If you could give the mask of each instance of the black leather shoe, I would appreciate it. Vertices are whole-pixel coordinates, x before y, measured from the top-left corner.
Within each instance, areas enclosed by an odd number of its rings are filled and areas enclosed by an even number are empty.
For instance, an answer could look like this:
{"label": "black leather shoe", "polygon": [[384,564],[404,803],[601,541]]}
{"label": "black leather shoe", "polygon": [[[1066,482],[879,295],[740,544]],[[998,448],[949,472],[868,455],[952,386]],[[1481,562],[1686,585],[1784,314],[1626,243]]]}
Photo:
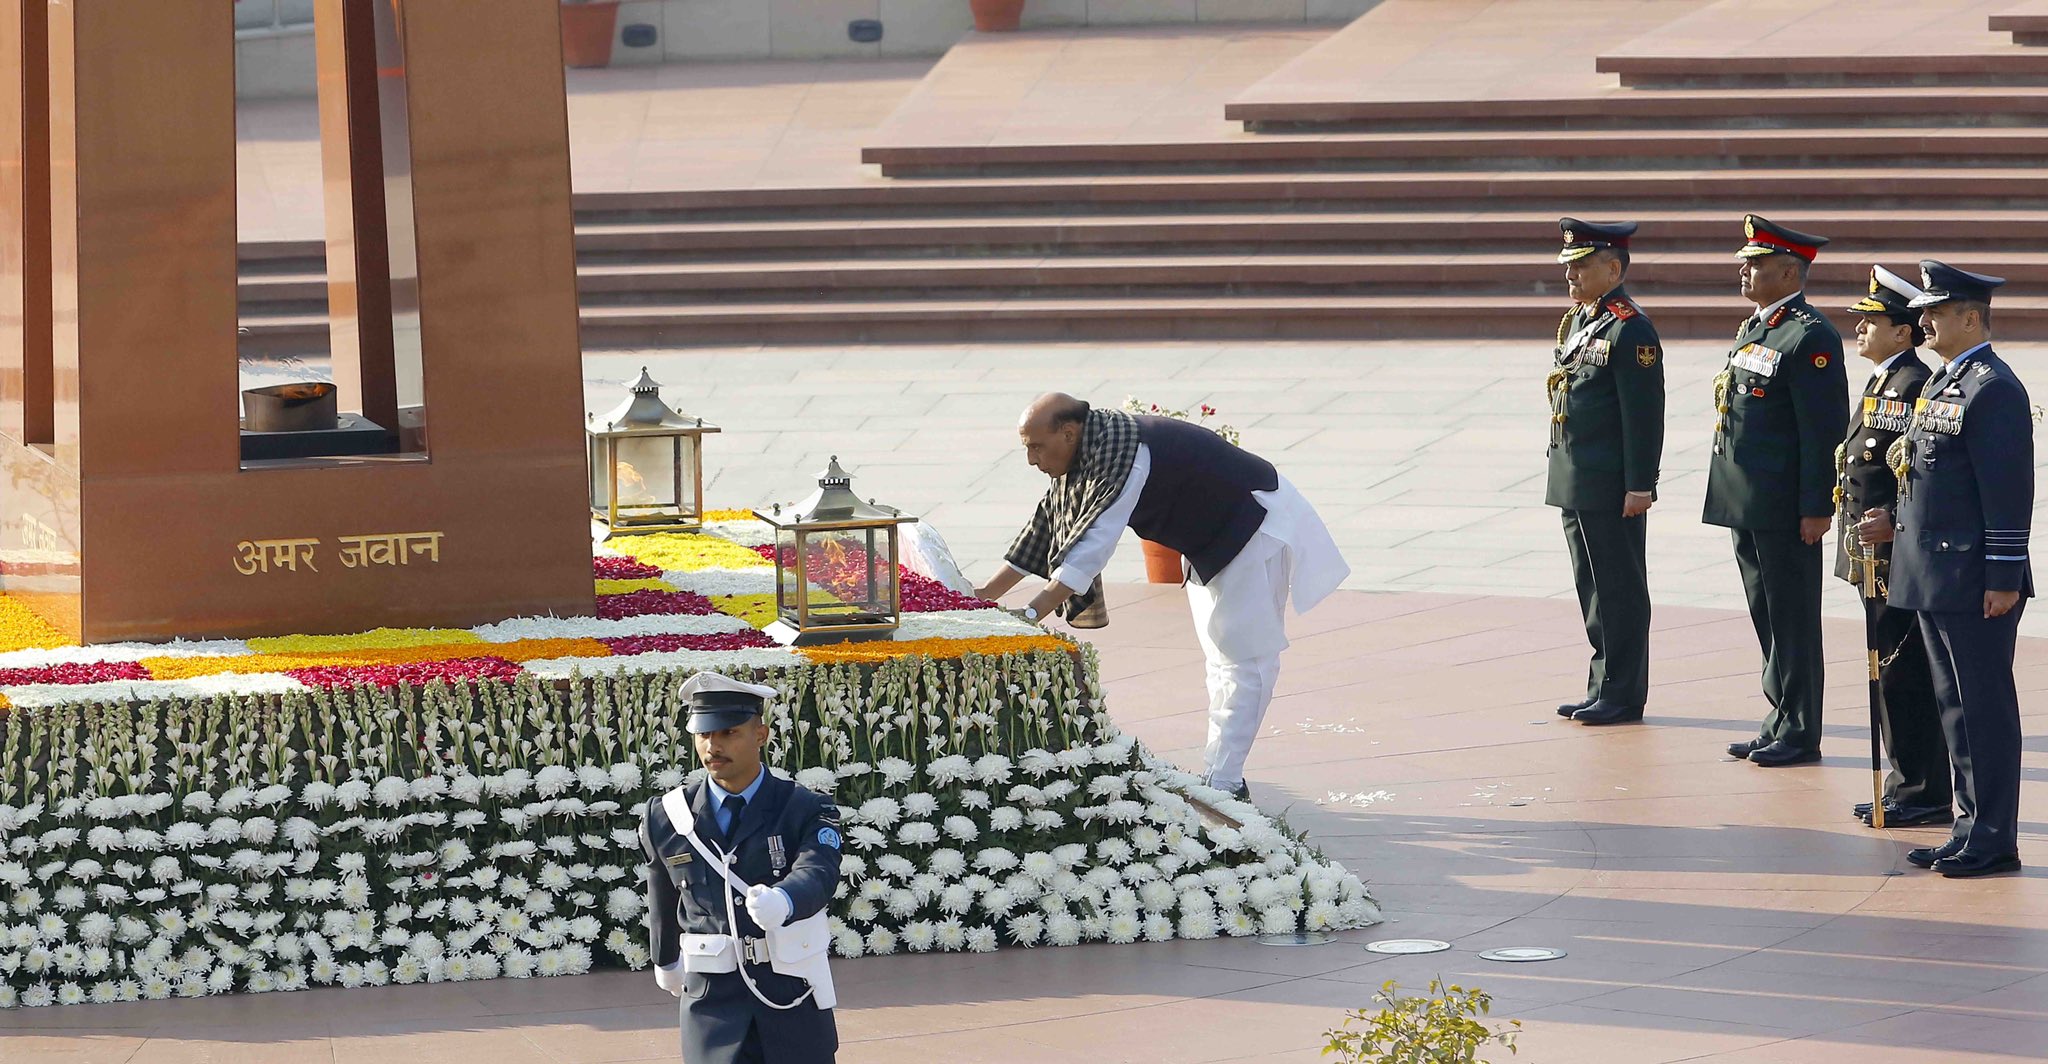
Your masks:
{"label": "black leather shoe", "polygon": [[1820,761],[1821,757],[1819,749],[1806,750],[1780,740],[1752,751],[1748,759],[1751,763],[1765,767],[1780,767]]}
{"label": "black leather shoe", "polygon": [[[1869,819],[1873,803],[1869,802],[1860,802],[1852,805],[1852,818],[1865,820]],[[1889,810],[1896,807],[1888,798],[1885,804],[1889,818]]]}
{"label": "black leather shoe", "polygon": [[1947,878],[1969,878],[2018,871],[2022,866],[2017,851],[1994,855],[1981,855],[1965,849],[1954,855],[1937,860],[1932,866],[1933,870]]}
{"label": "black leather shoe", "polygon": [[1250,797],[1250,793],[1248,782],[1241,780],[1231,794],[1236,799],[1243,801],[1249,801]]}
{"label": "black leather shoe", "polygon": [[1920,868],[1931,868],[1937,861],[1951,857],[1962,851],[1964,844],[1964,839],[1953,837],[1940,846],[1910,849],[1906,855],[1906,861]]}
{"label": "black leather shoe", "polygon": [[1574,714],[1572,720],[1587,725],[1604,725],[1635,722],[1643,720],[1643,706],[1627,706],[1601,699]]}
{"label": "black leather shoe", "polygon": [[1575,703],[1560,704],[1557,708],[1557,712],[1560,717],[1571,718],[1578,712],[1593,706],[1597,700],[1591,698]]}
{"label": "black leather shoe", "polygon": [[[1953,823],[1954,814],[1951,806],[1926,806],[1904,807],[1887,805],[1884,810],[1885,828],[1921,826]],[[1872,818],[1866,814],[1860,818],[1864,824],[1872,824]]]}
{"label": "black leather shoe", "polygon": [[1729,744],[1726,749],[1729,756],[1738,759],[1747,759],[1751,753],[1768,745],[1768,741],[1759,737],[1751,740]]}

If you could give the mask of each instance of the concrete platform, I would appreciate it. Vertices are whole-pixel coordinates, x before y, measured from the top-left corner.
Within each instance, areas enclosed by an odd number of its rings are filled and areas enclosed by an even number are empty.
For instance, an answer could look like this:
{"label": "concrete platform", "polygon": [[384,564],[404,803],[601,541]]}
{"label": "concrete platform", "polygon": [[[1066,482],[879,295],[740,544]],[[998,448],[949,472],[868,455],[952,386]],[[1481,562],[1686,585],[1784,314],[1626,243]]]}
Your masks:
{"label": "concrete platform", "polygon": [[[1939,839],[1940,828],[1871,832],[1846,814],[1869,789],[1859,653],[1850,624],[1830,626],[1830,727],[1823,764],[1774,771],[1722,760],[1719,747],[1755,730],[1755,651],[1746,619],[1721,611],[1661,607],[1655,641],[1657,685],[1647,725],[1597,730],[1557,722],[1550,705],[1577,689],[1583,654],[1570,605],[1529,599],[1347,592],[1295,624],[1279,694],[1251,763],[1253,795],[1372,882],[1390,922],[1319,948],[1279,949],[1239,940],[875,958],[839,963],[841,1062],[1059,1064],[1078,1059],[1103,1062],[1318,1061],[1323,1032],[1390,978],[1412,988],[1437,975],[1493,993],[1495,1019],[1524,1021],[1519,1060],[1540,1064],[1981,1064],[2041,1059],[2048,1051],[2048,755],[2028,741],[2022,850],[2040,866],[2003,878],[1952,883],[1904,864],[1903,850]],[[0,1021],[0,1058],[11,1064],[120,1064],[421,1061],[514,1064],[676,1061],[675,1006],[643,973],[18,1011]],[[1175,588],[1115,586],[1112,626],[1096,634],[1117,719],[1162,755],[1194,760],[1203,728],[1200,664],[1183,602]],[[2040,706],[2048,683],[2048,643],[2028,639],[2021,646],[2023,705]],[[1379,937],[1442,937],[1454,951],[1412,959],[1366,954],[1362,942]],[[1483,962],[1478,952],[1516,944],[1562,947],[1565,960],[1519,966]]]}

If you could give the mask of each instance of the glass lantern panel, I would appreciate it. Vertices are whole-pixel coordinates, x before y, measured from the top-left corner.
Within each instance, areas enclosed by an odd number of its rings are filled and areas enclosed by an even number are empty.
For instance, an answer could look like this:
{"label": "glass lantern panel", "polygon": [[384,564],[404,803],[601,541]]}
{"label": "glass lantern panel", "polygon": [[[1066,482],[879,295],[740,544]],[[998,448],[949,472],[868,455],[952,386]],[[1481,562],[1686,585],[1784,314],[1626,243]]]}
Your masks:
{"label": "glass lantern panel", "polygon": [[610,465],[607,455],[606,441],[602,437],[588,437],[590,504],[594,513],[608,514],[610,506],[610,482],[609,473]]}
{"label": "glass lantern panel", "polygon": [[675,436],[673,457],[676,471],[674,482],[676,497],[675,505],[683,513],[693,517],[698,516],[701,505],[701,492],[696,479],[700,466],[698,455],[699,437],[692,435]]}
{"label": "glass lantern panel", "polygon": [[858,625],[875,623],[888,617],[878,598],[873,576],[872,555],[868,548],[870,528],[820,530],[810,533],[806,541],[806,563],[811,582],[815,589],[809,610],[811,626]]}
{"label": "glass lantern panel", "polygon": [[795,557],[799,534],[791,529],[783,528],[776,531],[777,614],[779,618],[793,625],[799,623],[798,604],[801,600],[804,583]]}
{"label": "glass lantern panel", "polygon": [[678,456],[675,438],[663,436],[622,437],[616,442],[619,508],[671,510],[677,506]]}
{"label": "glass lantern panel", "polygon": [[870,562],[869,570],[874,589],[874,610],[883,615],[892,615],[898,612],[892,559],[896,553],[894,547],[898,533],[897,527],[893,524],[885,528],[868,530],[866,547]]}

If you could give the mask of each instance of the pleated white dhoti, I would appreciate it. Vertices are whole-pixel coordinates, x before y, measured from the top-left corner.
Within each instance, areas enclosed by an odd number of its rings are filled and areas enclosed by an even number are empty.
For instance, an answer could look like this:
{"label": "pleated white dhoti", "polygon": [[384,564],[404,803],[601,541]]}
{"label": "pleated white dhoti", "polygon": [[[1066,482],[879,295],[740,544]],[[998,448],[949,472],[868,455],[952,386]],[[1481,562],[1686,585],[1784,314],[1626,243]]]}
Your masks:
{"label": "pleated white dhoti", "polygon": [[1281,476],[1278,489],[1253,495],[1269,511],[1259,530],[1233,560],[1211,580],[1202,582],[1190,574],[1186,587],[1197,636],[1205,656],[1210,711],[1203,770],[1210,786],[1232,791],[1242,782],[1245,764],[1276,690],[1281,654],[1289,644],[1285,630],[1286,609],[1291,598],[1297,612],[1306,613],[1340,586],[1350,572],[1321,518],[1292,484]]}

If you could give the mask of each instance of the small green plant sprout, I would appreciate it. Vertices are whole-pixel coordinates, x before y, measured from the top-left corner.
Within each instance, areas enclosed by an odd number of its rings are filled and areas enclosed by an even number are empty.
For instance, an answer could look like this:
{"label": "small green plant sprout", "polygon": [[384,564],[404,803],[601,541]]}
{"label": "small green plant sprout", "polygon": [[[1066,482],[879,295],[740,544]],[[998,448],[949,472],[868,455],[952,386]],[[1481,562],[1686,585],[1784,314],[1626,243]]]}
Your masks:
{"label": "small green plant sprout", "polygon": [[1347,1012],[1343,1026],[1326,1031],[1327,1042],[1322,1052],[1346,1064],[1489,1064],[1476,1055],[1488,1045],[1498,1044],[1514,1055],[1521,1021],[1511,1020],[1506,1028],[1492,1029],[1480,1018],[1490,1014],[1491,996],[1478,989],[1445,984],[1439,979],[1432,979],[1426,995],[1401,996],[1397,982],[1388,980],[1373,997],[1382,1007],[1376,1012],[1360,1009]]}

